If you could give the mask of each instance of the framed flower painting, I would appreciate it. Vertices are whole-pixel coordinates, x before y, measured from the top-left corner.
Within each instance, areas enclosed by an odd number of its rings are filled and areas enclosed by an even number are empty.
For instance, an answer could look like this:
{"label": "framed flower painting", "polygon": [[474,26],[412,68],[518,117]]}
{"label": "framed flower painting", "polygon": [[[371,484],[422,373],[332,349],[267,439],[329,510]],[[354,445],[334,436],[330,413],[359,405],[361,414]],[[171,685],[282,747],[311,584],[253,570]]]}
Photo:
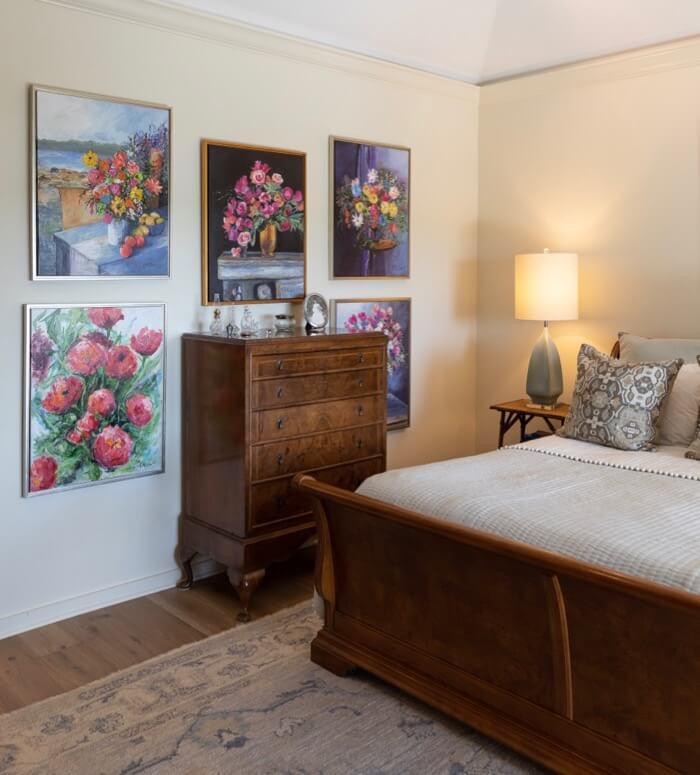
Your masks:
{"label": "framed flower painting", "polygon": [[25,305],[25,403],[23,492],[25,496],[57,491],[164,472],[165,305],[132,303],[117,305]]}
{"label": "framed flower painting", "polygon": [[393,430],[409,427],[410,423],[411,315],[411,298],[389,298],[387,299],[349,299],[333,300],[332,305],[334,324],[337,329],[351,332],[382,331],[387,337],[387,430]]}
{"label": "framed flower painting", "polygon": [[337,279],[343,278],[364,279],[386,277],[408,277],[410,257],[410,148],[400,147],[335,137],[330,137],[331,225],[330,232],[331,276]]}
{"label": "framed flower painting", "polygon": [[306,154],[301,152],[202,140],[202,304],[302,301],[305,295],[306,269]]}
{"label": "framed flower painting", "polygon": [[160,278],[169,277],[170,107],[38,86],[31,86],[31,148],[32,170],[31,214],[32,232],[32,279],[94,278]]}

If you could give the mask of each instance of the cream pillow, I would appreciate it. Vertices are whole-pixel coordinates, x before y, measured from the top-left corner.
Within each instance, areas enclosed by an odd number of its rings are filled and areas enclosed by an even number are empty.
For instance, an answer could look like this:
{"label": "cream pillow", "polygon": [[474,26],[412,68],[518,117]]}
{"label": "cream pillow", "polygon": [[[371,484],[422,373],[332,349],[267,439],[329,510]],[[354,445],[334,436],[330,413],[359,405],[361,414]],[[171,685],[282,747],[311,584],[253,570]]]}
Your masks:
{"label": "cream pillow", "polygon": [[658,435],[656,441],[659,445],[689,446],[695,438],[697,430],[698,414],[700,410],[700,366],[696,363],[682,366],[662,411]]}
{"label": "cream pillow", "polygon": [[652,362],[681,358],[688,364],[693,364],[700,353],[700,339],[647,338],[620,331],[619,335],[620,351],[620,360],[627,363]]}
{"label": "cream pillow", "polygon": [[[695,437],[685,454],[685,457],[691,459],[700,460],[700,412],[699,410],[697,422]],[[700,355],[696,357],[700,365]]]}

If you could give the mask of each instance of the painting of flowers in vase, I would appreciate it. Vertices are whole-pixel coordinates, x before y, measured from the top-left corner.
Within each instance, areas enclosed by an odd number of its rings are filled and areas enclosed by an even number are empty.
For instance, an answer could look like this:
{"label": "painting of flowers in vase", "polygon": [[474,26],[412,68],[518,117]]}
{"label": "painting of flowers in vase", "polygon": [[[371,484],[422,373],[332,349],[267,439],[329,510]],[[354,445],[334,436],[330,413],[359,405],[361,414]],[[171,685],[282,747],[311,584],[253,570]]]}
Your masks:
{"label": "painting of flowers in vase", "polygon": [[25,496],[58,491],[163,472],[164,468],[164,415],[165,307],[161,304],[122,304],[118,306],[25,305],[25,464],[23,490]]}
{"label": "painting of flowers in vase", "polygon": [[305,153],[202,140],[202,272],[203,304],[268,302],[277,300],[302,301],[305,295],[306,257],[306,240]]}
{"label": "painting of flowers in vase", "polygon": [[401,147],[330,137],[331,168],[331,261],[332,277],[357,279],[391,277],[408,277],[410,256],[409,221],[410,149]]}
{"label": "painting of flowers in vase", "polygon": [[334,324],[337,329],[355,333],[371,331],[381,331],[387,336],[387,430],[394,430],[410,426],[410,381],[411,359],[410,349],[411,321],[411,298],[393,298],[391,299],[346,299],[332,301]]}
{"label": "painting of flowers in vase", "polygon": [[170,109],[162,106],[34,86],[31,90],[32,120],[32,175],[33,279],[94,278],[161,278],[169,276],[169,233]]}

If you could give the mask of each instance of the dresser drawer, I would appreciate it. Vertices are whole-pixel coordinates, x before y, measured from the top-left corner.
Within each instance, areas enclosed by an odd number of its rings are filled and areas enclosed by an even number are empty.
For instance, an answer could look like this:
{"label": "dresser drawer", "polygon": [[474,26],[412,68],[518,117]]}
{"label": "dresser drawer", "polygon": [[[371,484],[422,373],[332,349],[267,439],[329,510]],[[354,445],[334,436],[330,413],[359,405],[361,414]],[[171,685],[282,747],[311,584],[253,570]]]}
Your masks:
{"label": "dresser drawer", "polygon": [[330,352],[294,353],[274,355],[254,355],[252,359],[252,379],[273,378],[282,375],[291,375],[368,367],[378,367],[383,365],[384,351],[379,347]]}
{"label": "dresser drawer", "polygon": [[[253,485],[251,489],[251,502],[250,523],[251,527],[258,528],[278,522],[297,518],[311,513],[311,505],[306,495],[292,489],[293,476],[265,483]],[[366,478],[384,470],[384,458],[380,456],[375,458],[337,467],[307,472],[319,480],[335,486],[354,491]]]}
{"label": "dresser drawer", "polygon": [[382,443],[385,426],[381,423],[360,428],[315,435],[287,441],[256,446],[252,448],[252,480],[261,480],[301,471],[372,456],[384,452]]}
{"label": "dresser drawer", "polygon": [[257,381],[252,384],[252,409],[263,409],[328,399],[351,398],[360,395],[376,392],[381,384],[381,371],[377,369],[359,369],[351,371]]}
{"label": "dresser drawer", "polygon": [[380,395],[371,395],[358,398],[324,402],[318,404],[259,411],[254,413],[252,423],[252,442],[257,442],[277,440],[294,436],[330,430],[335,430],[384,420],[386,399]]}

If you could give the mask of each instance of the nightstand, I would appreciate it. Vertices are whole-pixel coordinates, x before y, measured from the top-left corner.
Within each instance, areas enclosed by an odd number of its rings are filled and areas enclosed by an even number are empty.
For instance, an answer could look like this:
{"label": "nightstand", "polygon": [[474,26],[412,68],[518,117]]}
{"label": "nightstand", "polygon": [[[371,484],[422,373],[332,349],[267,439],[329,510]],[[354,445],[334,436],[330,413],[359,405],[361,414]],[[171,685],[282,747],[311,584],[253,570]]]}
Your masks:
{"label": "nightstand", "polygon": [[499,434],[499,448],[503,446],[505,434],[518,422],[520,423],[520,438],[521,442],[540,436],[551,435],[544,431],[538,431],[531,435],[527,434],[526,430],[529,423],[536,418],[542,418],[552,434],[556,432],[555,421],[562,425],[569,412],[569,405],[565,403],[560,403],[553,409],[541,409],[529,407],[527,399],[520,399],[515,401],[505,402],[493,405],[489,408],[500,413]]}

